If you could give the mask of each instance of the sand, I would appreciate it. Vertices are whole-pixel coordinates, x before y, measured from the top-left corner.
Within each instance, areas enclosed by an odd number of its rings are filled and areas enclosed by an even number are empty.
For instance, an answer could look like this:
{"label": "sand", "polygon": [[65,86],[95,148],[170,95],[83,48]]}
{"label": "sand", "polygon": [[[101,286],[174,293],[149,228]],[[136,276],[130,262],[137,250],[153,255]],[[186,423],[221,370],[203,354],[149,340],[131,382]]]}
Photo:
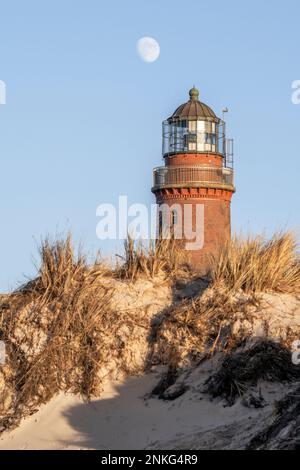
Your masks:
{"label": "sand", "polygon": [[[274,403],[290,391],[286,385],[277,383],[263,383],[259,384],[267,404],[265,408],[255,409],[245,407],[240,399],[231,407],[226,406],[221,399],[211,401],[202,390],[203,383],[216,367],[216,359],[212,359],[195,368],[191,368],[185,381],[189,388],[182,396],[172,401],[164,401],[150,395],[164,369],[160,367],[147,374],[125,378],[119,376],[116,364],[111,364],[109,377],[100,396],[88,403],[78,396],[61,393],[31,416],[22,420],[18,428],[2,433],[0,439],[0,450],[9,449],[165,449],[244,449],[250,439],[274,419]],[[243,327],[254,337],[277,339],[284,337],[288,328],[292,328],[294,334],[300,334],[300,297],[292,295],[264,294],[258,307],[254,307],[251,313],[252,321],[248,325],[242,316],[236,323],[236,329]],[[168,285],[161,285],[143,281],[132,287],[120,282],[115,302],[117,308],[137,310],[142,319],[149,321],[171,304],[175,294]],[[129,334],[124,331],[128,352],[128,360],[140,367],[144,364],[148,349],[148,337],[150,329],[138,326]],[[191,292],[182,291],[182,295],[192,298],[199,289],[198,283],[190,287]]]}
{"label": "sand", "polygon": [[[190,390],[174,401],[165,401],[148,396],[157,383],[161,369],[140,377],[134,377],[121,382],[111,382],[107,384],[100,398],[87,403],[77,396],[61,394],[57,396],[35,414],[23,420],[17,429],[3,434],[0,439],[0,449],[104,449],[108,450],[121,449],[160,449],[177,448],[181,449],[210,448],[224,448],[233,445],[237,448],[245,441],[264,424],[271,414],[273,401],[286,392],[283,386],[263,384],[264,395],[269,403],[267,407],[259,410],[246,408],[240,400],[232,407],[225,406],[222,400],[211,400],[199,390],[210,370],[197,368],[188,379]],[[234,438],[238,429],[240,429],[238,443]]]}

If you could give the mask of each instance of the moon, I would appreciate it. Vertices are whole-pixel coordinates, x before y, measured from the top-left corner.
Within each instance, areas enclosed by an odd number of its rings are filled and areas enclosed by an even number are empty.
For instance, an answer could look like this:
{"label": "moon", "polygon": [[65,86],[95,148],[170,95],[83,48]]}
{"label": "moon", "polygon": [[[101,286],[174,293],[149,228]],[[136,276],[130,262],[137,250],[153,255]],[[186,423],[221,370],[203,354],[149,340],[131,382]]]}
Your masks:
{"label": "moon", "polygon": [[154,62],[159,58],[160,52],[160,46],[159,44],[154,38],[150,37],[141,37],[137,42],[137,51],[141,59],[146,62]]}

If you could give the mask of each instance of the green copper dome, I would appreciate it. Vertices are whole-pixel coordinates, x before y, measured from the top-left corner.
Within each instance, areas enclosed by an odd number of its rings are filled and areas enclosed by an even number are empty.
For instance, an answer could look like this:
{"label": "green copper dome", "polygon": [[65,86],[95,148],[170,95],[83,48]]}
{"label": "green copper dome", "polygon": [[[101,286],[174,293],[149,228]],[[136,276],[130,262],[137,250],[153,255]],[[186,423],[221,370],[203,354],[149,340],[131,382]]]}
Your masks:
{"label": "green copper dome", "polygon": [[199,90],[197,88],[193,87],[189,92],[190,100],[194,101],[198,101],[199,97]]}

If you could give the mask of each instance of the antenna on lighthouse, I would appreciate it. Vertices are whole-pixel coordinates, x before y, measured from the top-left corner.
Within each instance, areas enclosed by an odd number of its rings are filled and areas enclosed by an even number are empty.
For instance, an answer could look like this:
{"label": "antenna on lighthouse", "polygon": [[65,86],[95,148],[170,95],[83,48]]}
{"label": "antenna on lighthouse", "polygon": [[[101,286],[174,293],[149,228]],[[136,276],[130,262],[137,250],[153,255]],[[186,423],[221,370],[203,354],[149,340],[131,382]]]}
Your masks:
{"label": "antenna on lighthouse", "polygon": [[224,109],[223,107],[222,114],[222,118],[224,122],[225,120],[225,113],[228,113],[229,111],[227,107],[225,107]]}

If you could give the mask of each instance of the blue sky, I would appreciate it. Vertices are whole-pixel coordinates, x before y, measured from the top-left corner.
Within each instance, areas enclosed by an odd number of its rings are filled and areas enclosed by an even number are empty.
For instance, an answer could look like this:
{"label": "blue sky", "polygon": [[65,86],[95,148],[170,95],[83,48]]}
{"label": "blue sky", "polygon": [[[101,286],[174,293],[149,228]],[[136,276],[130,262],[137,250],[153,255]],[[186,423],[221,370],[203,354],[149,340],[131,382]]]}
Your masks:
{"label": "blue sky", "polygon": [[[0,79],[7,84],[7,104],[0,106],[0,125],[1,195],[0,292],[14,287],[34,272],[32,260],[36,252],[36,245],[43,236],[72,230],[76,241],[81,240],[90,253],[99,248],[105,253],[114,253],[120,248],[117,242],[100,242],[96,237],[96,207],[103,202],[116,203],[119,195],[127,194],[130,202],[154,203],[150,190],[153,167],[161,164],[161,121],[170,115],[177,106],[187,100],[188,91],[194,83],[200,90],[200,99],[208,104],[220,115],[222,108],[228,106],[228,132],[235,140],[236,193],[232,205],[233,231],[271,234],[275,229],[291,227],[298,230],[300,226],[299,197],[300,153],[300,107],[291,103],[291,83],[300,78],[299,62],[300,32],[299,24],[300,4],[298,0],[232,1],[134,1],[69,0],[33,1],[0,0]],[[160,43],[161,55],[156,63],[143,63],[136,52],[136,41],[142,36],[152,36]]]}

